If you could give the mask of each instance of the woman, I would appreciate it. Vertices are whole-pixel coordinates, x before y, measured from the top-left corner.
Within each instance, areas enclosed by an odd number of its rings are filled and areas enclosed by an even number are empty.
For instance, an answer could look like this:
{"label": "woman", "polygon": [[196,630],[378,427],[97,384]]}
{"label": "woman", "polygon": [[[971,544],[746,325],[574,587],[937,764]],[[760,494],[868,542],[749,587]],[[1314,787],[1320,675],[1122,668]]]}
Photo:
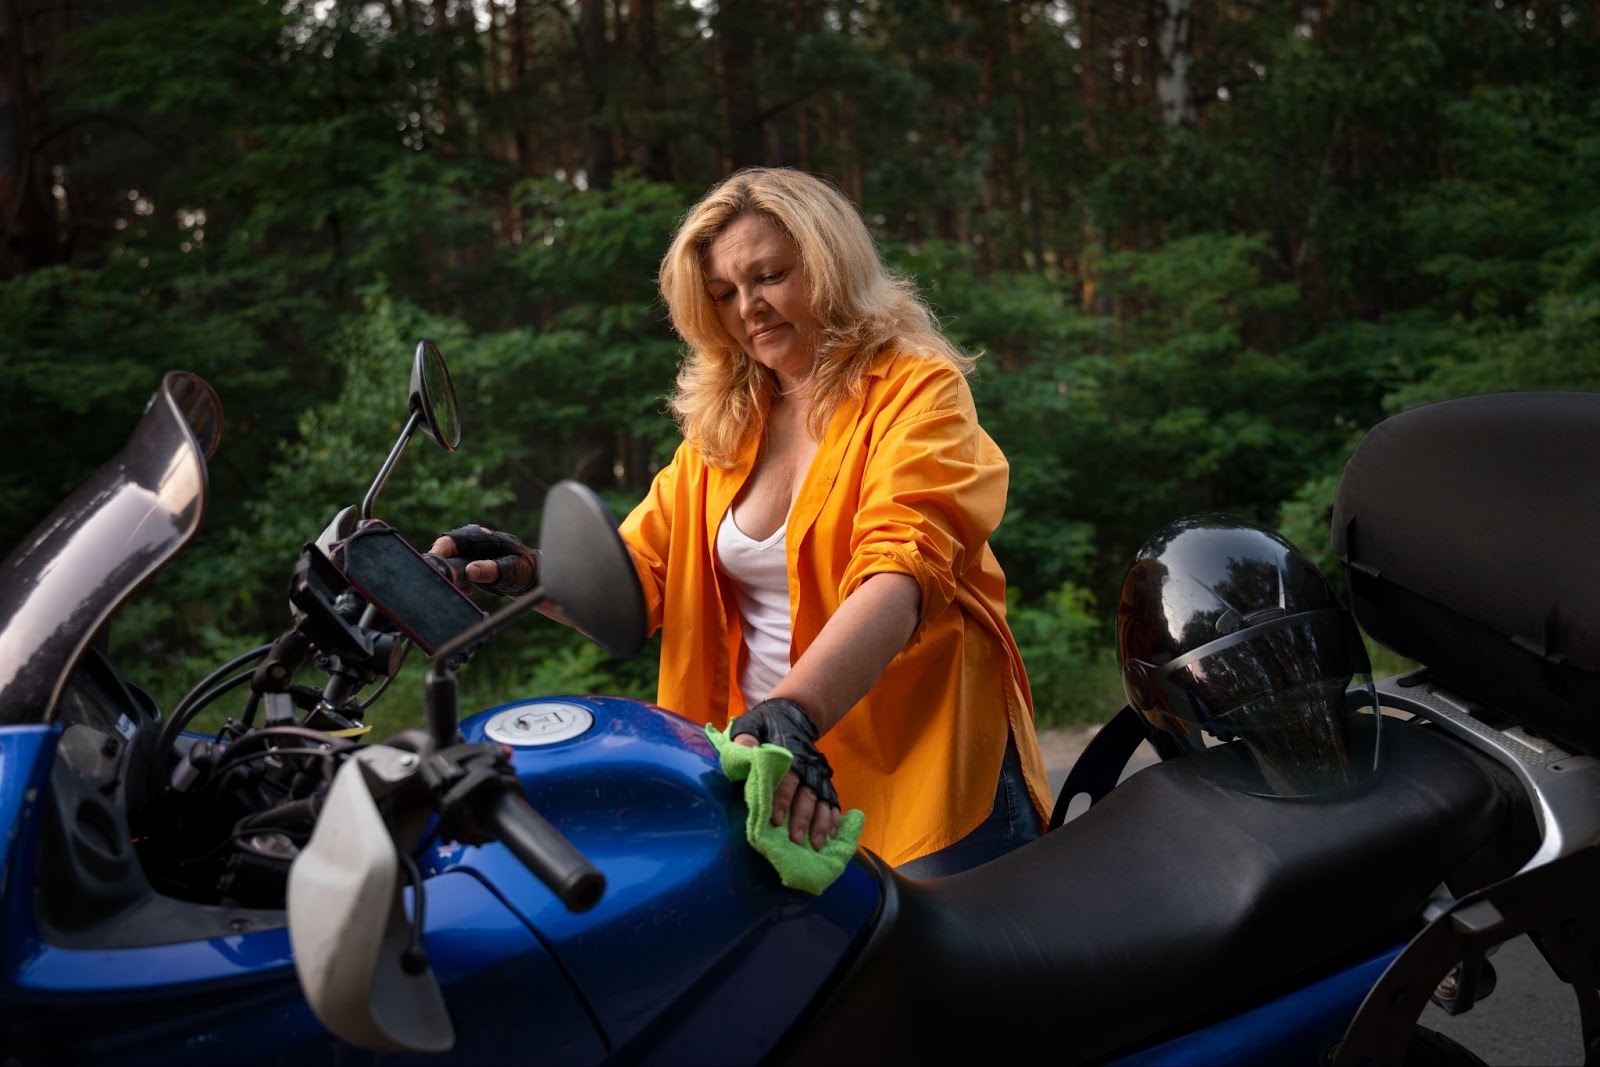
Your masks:
{"label": "woman", "polygon": [[[1003,455],[978,425],[965,375],[973,363],[945,339],[907,281],[889,276],[856,209],[832,185],[795,170],[750,168],[725,179],[689,211],[661,265],[659,282],[675,328],[689,348],[671,402],[685,441],[620,529],[643,583],[651,627],[663,632],[658,703],[695,719],[730,720],[729,734],[745,745],[774,740],[797,756],[774,801],[774,824],[790,819],[790,839],[819,847],[840,823],[838,792],[867,814],[861,843],[910,874],[926,876],[965,870],[1037,835],[1049,801],[1023,664],[1005,620],[1005,580],[986,540],[1003,515],[1008,471]],[[473,581],[497,581],[501,551],[468,527],[440,539],[433,551],[468,555]],[[522,573],[513,586],[533,577],[525,556],[508,556]]]}

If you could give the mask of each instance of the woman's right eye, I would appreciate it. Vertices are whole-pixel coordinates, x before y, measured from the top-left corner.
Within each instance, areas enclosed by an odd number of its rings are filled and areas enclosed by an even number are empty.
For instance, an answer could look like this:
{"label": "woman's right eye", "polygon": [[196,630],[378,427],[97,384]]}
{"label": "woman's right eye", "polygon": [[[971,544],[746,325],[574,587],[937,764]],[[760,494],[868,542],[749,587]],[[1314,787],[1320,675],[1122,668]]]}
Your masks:
{"label": "woman's right eye", "polygon": [[725,302],[733,295],[733,291],[729,290],[724,292],[711,294],[711,298],[714,304],[721,304]]}

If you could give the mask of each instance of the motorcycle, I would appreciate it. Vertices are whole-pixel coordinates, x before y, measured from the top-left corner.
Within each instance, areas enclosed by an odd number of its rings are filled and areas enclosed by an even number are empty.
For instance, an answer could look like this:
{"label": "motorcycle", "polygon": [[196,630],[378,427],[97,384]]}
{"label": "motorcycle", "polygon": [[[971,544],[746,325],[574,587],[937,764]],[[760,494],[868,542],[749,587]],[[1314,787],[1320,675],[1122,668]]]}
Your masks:
{"label": "motorcycle", "polygon": [[[1217,787],[1185,759],[1166,759],[1116,783],[1118,756],[1137,735],[1126,712],[1108,725],[1063,792],[1090,794],[1089,810],[984,867],[938,880],[909,880],[863,849],[820,896],[787,889],[745,839],[743,794],[722,775],[701,724],[650,704],[608,697],[529,697],[461,718],[454,680],[475,649],[530,609],[555,610],[612,653],[631,655],[644,637],[642,595],[610,514],[590,490],[561,482],[544,502],[539,587],[489,616],[373,512],[377,496],[415,432],[453,450],[461,434],[448,369],[426,341],[414,355],[407,423],[365,497],[304,546],[290,579],[291,626],[278,639],[222,665],[165,712],[110,662],[100,635],[117,608],[191,539],[206,510],[206,463],[221,436],[221,405],[208,383],[182,371],[166,374],[124,449],[59,507],[0,565],[0,826],[4,827],[0,1024],[5,1063],[782,1063],[1019,1060],[1118,1064],[1473,1063],[1475,1056],[1415,1023],[1428,1000],[1464,1012],[1493,989],[1493,946],[1529,931],[1577,996],[1586,1048],[1600,1036],[1595,909],[1600,740],[1561,695],[1586,696],[1588,646],[1555,647],[1568,631],[1549,619],[1538,665],[1508,683],[1499,652],[1450,650],[1458,620],[1419,610],[1393,578],[1352,548],[1351,599],[1369,632],[1424,651],[1449,662],[1384,681],[1383,768],[1368,789],[1320,800],[1275,800]],[[361,740],[363,715],[413,647],[428,656],[425,725],[375,744]],[[1362,513],[1350,543],[1404,545],[1410,517]],[[242,709],[212,735],[189,730],[197,714],[245,691]]]}

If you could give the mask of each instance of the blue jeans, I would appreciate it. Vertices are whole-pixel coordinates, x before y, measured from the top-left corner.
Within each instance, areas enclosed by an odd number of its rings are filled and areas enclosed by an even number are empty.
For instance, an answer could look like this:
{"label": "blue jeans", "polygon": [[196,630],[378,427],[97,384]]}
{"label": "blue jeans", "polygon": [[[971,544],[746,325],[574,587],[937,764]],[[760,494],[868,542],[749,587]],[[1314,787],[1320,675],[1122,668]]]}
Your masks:
{"label": "blue jeans", "polygon": [[933,878],[956,873],[978,866],[1038,837],[1041,819],[1028,794],[1017,748],[1009,736],[999,776],[994,804],[989,816],[962,839],[933,853],[911,860],[895,868],[899,873],[916,878]]}

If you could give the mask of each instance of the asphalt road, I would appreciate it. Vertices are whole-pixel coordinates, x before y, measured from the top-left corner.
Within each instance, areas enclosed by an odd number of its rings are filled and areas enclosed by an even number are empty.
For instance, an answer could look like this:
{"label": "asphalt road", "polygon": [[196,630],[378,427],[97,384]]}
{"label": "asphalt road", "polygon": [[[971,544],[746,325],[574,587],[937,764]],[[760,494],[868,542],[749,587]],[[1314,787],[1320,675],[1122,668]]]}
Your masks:
{"label": "asphalt road", "polygon": [[[1559,1067],[1584,1063],[1577,1005],[1572,989],[1556,978],[1537,950],[1525,936],[1506,942],[1491,958],[1498,976],[1495,991],[1466,1014],[1452,1017],[1430,1003],[1418,1021],[1458,1041],[1494,1067]],[[1052,797],[1058,794],[1067,773],[1088,735],[1082,731],[1045,731],[1040,738],[1050,776]],[[1155,761],[1154,752],[1141,745],[1123,775],[1123,779]],[[1080,812],[1069,808],[1069,819]]]}

